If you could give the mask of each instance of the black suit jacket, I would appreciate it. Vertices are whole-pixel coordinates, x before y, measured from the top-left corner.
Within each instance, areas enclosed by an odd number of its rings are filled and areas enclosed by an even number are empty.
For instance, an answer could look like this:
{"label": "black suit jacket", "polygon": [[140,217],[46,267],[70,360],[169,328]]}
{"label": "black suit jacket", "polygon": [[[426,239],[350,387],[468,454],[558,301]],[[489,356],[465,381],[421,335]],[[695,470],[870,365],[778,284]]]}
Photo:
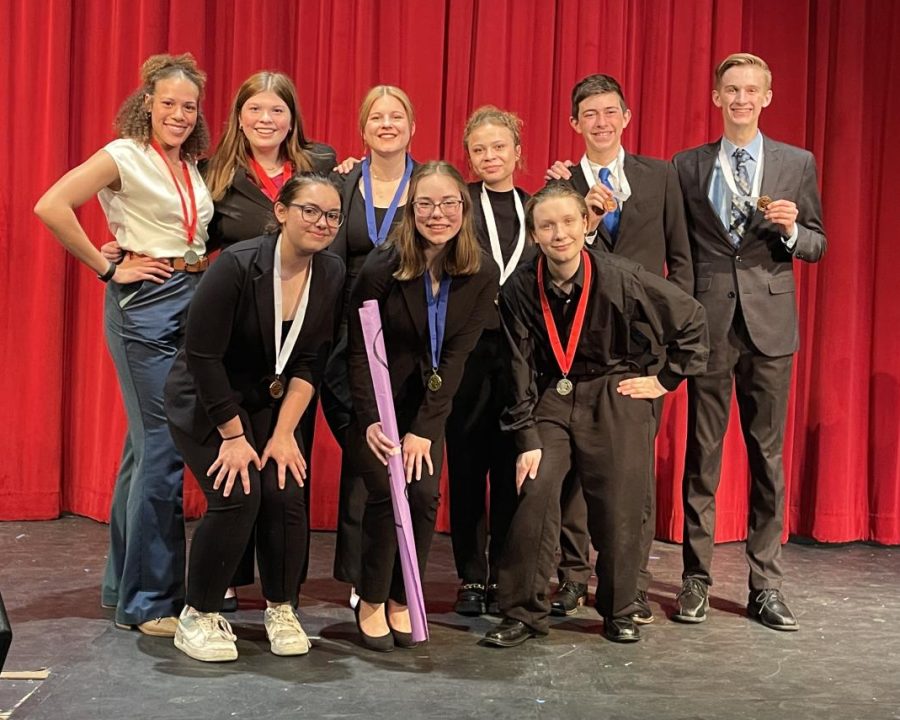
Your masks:
{"label": "black suit jacket", "polygon": [[[198,287],[188,312],[185,345],[179,352],[166,382],[165,399],[167,416],[172,424],[202,443],[220,425],[238,415],[240,408],[252,413],[262,410],[277,411],[278,402],[269,397],[268,386],[275,369],[273,267],[276,236],[269,235],[239,243],[225,250],[205,274]],[[309,303],[305,320],[284,372],[286,378],[301,378],[317,388],[332,343],[344,274],[343,262],[325,250],[313,258]]]}
{"label": "black suit jacket", "polygon": [[[214,215],[209,227],[210,251],[222,247],[226,247],[237,242],[257,237],[271,231],[270,225],[275,222],[273,208],[274,204],[247,174],[242,168],[237,168],[231,185],[227,190],[223,198],[216,202]],[[315,172],[329,175],[336,163],[336,157],[334,149],[328,145],[312,142],[307,149]]]}
{"label": "black suit jacket", "polygon": [[794,201],[798,208],[798,238],[792,254],[787,250],[782,239],[780,227],[764,220],[762,212],[754,212],[740,245],[736,249],[709,198],[710,183],[720,145],[719,141],[679,153],[674,159],[684,197],[695,272],[695,296],[706,308],[712,350],[726,342],[738,301],[753,345],[765,356],[776,357],[795,353],[799,344],[795,304],[794,258],[816,263],[826,251],[826,239],[823,228],[814,157],[808,151],[764,137],[761,194]]}
{"label": "black suit jacket", "polygon": [[[681,188],[674,168],[671,163],[658,159],[626,153],[623,166],[633,195],[623,204],[615,244],[602,221],[598,228],[598,239],[593,245],[594,250],[606,250],[636,262],[649,271],[666,278],[689,295],[693,293],[694,277]],[[572,176],[570,183],[583,196],[591,190],[578,165],[571,167]]]}
{"label": "black suit jacket", "polygon": [[398,281],[393,276],[400,262],[394,247],[382,247],[370,253],[351,293],[349,324],[349,377],[355,415],[361,430],[379,420],[358,310],[366,300],[378,299],[396,413],[401,427],[407,424],[411,433],[434,441],[441,437],[469,354],[475,346],[488,319],[496,312],[494,302],[499,282],[499,272],[491,257],[482,256],[481,268],[476,275],[454,277],[451,282],[443,346],[438,371],[444,383],[436,393],[425,388],[432,371],[424,281],[421,276],[409,281]]}

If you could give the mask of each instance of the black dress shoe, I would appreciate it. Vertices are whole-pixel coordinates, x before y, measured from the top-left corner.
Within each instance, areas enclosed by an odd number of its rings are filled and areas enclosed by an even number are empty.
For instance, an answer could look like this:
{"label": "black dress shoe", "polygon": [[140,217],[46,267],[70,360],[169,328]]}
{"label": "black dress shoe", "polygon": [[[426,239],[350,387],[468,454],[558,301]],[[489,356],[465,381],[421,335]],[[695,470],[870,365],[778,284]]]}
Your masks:
{"label": "black dress shoe", "polygon": [[795,631],[799,629],[799,625],[794,615],[786,603],[780,591],[776,589],[765,589],[750,592],[748,602],[748,615],[755,619],[768,628],[781,631]]}
{"label": "black dress shoe", "polygon": [[486,607],[486,596],[484,584],[479,583],[465,583],[458,589],[457,600],[454,607],[455,613],[466,616],[479,616],[485,613]]}
{"label": "black dress shoe", "polygon": [[486,590],[485,610],[486,614],[491,615],[499,616],[500,614],[498,599],[498,588],[496,584],[489,584]]}
{"label": "black dress shoe", "polygon": [[672,618],[677,621],[687,623],[699,623],[706,620],[709,605],[708,594],[708,585],[697,577],[689,577],[683,581],[681,589],[676,598],[677,609]]}
{"label": "black dress shoe", "polygon": [[371,636],[365,633],[362,629],[360,621],[360,611],[361,603],[358,603],[354,610],[357,627],[363,645],[368,649],[379,652],[391,652],[394,648],[394,638],[392,632],[388,632],[385,636]]}
{"label": "black dress shoe", "polygon": [[645,591],[639,590],[637,596],[634,601],[637,610],[630,615],[631,619],[636,623],[642,625],[652,623],[654,619],[653,613],[648,601],[648,597]]}
{"label": "black dress shoe", "polygon": [[505,618],[494,629],[487,632],[484,636],[483,641],[488,644],[500,647],[514,647],[519,645],[530,639],[539,635],[536,631],[519,621],[509,618]]}
{"label": "black dress shoe", "polygon": [[551,597],[551,614],[555,616],[569,616],[575,614],[579,606],[584,605],[587,597],[587,588],[586,584],[570,581],[566,581],[561,584],[557,590]]}
{"label": "black dress shoe", "polygon": [[395,646],[406,649],[414,648],[418,646],[419,642],[413,640],[412,632],[405,632],[397,630],[391,625],[389,616],[388,618],[388,624],[393,640]]}
{"label": "black dress shoe", "polygon": [[640,632],[638,627],[630,617],[619,617],[617,618],[604,618],[604,636],[611,641],[621,643],[628,643],[640,641]]}
{"label": "black dress shoe", "polygon": [[222,603],[221,612],[226,613],[233,613],[237,611],[239,607],[238,599],[236,595],[224,598]]}

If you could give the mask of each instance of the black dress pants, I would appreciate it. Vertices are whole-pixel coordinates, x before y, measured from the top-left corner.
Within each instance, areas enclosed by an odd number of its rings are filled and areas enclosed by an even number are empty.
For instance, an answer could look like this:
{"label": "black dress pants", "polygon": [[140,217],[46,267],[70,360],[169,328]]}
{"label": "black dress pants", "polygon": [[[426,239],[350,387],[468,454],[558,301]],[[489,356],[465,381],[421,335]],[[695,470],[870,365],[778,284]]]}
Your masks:
{"label": "black dress pants", "polygon": [[[509,369],[507,344],[500,331],[484,331],[468,360],[462,381],[453,401],[453,409],[446,426],[447,455],[449,479],[451,539],[458,577],[465,583],[496,583],[498,567],[505,539],[517,502],[515,483],[515,464],[517,454],[512,434],[501,431],[499,420],[509,394]],[[486,511],[486,492],[489,486],[489,512]]]}
{"label": "black dress pants", "polygon": [[[284,490],[279,490],[277,482],[277,464],[271,460],[259,471],[250,465],[250,494],[245,494],[238,477],[228,498],[223,496],[223,487],[213,491],[214,477],[207,477],[207,471],[217,457],[222,440],[216,431],[203,442],[199,442],[176,427],[169,425],[174,441],[204,492],[209,506],[193,536],[188,567],[187,604],[202,612],[218,612],[221,608],[224,594],[241,559],[255,524],[257,558],[263,595],[270,602],[287,602],[295,600],[307,552],[308,523],[304,488],[299,487],[289,471]],[[247,440],[260,456],[274,427],[276,416],[270,409],[248,416],[244,411],[240,413]],[[306,457],[299,428],[295,436]]]}
{"label": "black dress pants", "polygon": [[629,375],[609,375],[576,382],[572,394],[561,397],[552,383],[542,394],[534,413],[543,448],[537,477],[524,480],[500,565],[498,599],[503,614],[545,634],[550,610],[548,578],[553,571],[560,528],[560,492],[566,475],[573,468],[581,483],[587,510],[587,526],[597,554],[596,571],[598,579],[596,606],[603,617],[624,617],[634,612],[638,573],[641,561],[639,539],[648,483],[652,480],[652,452],[655,424],[651,401],[620,396],[616,391],[617,383]]}
{"label": "black dress pants", "polygon": [[712,585],[711,568],[715,527],[715,496],[720,480],[723,442],[735,389],[750,471],[749,519],[746,552],[749,565],[749,589],[756,590],[781,588],[783,574],[780,564],[785,492],[782,450],[793,355],[770,357],[761,354],[753,344],[738,306],[726,343],[711,348],[707,374],[688,380],[688,425],[686,457],[682,491],[684,509],[683,578],[695,577]]}
{"label": "black dress pants", "polygon": [[[364,430],[353,422],[347,433],[347,456],[352,471],[362,478],[366,492],[365,504],[361,528],[361,564],[357,592],[362,599],[371,604],[379,604],[391,599],[405,606],[406,597],[399,554],[388,470],[375,456],[366,444]],[[432,442],[430,454],[434,472],[430,475],[423,463],[422,478],[406,485],[419,571],[423,584],[427,560],[433,536],[439,498],[439,487],[444,443],[442,437]],[[407,429],[402,421],[399,427],[401,438]]]}

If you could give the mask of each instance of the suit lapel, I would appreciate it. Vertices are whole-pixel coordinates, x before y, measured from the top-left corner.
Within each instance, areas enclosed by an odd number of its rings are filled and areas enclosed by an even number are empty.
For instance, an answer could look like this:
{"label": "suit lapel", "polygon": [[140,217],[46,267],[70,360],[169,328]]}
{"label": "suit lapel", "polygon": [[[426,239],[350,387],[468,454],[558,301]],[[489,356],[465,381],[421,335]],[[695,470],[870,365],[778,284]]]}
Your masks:
{"label": "suit lapel", "polygon": [[[763,174],[760,187],[760,196],[767,195],[774,198],[780,178],[783,162],[783,158],[780,148],[763,135]],[[766,222],[761,212],[754,212],[748,225],[747,234],[752,233],[762,224]]]}
{"label": "suit lapel", "polygon": [[423,276],[421,276],[412,280],[400,282],[401,291],[411,319],[420,337],[424,337],[428,332],[428,323],[424,284]]}
{"label": "suit lapel", "polygon": [[708,220],[715,229],[720,240],[725,243],[732,249],[734,247],[728,234],[721,221],[718,211],[709,199],[709,190],[721,141],[708,144],[702,148],[698,154],[698,191],[705,201],[704,205],[709,214]]}
{"label": "suit lapel", "polygon": [[655,198],[647,198],[647,191],[651,186],[646,177],[646,166],[629,153],[626,152],[623,164],[623,170],[631,190],[631,196],[622,206],[615,245],[618,252],[622,254],[622,247],[623,241],[627,243],[629,236],[629,230],[635,223],[645,205],[652,205]]}
{"label": "suit lapel", "polygon": [[273,273],[274,251],[276,236],[270,235],[260,246],[255,262],[256,273],[252,281],[262,342],[269,365],[274,371],[275,363],[274,334],[274,306]]}
{"label": "suit lapel", "polygon": [[270,215],[272,212],[273,203],[256,184],[252,182],[244,169],[238,167],[235,171],[235,175],[232,185],[233,189],[243,195],[253,203],[265,209]]}

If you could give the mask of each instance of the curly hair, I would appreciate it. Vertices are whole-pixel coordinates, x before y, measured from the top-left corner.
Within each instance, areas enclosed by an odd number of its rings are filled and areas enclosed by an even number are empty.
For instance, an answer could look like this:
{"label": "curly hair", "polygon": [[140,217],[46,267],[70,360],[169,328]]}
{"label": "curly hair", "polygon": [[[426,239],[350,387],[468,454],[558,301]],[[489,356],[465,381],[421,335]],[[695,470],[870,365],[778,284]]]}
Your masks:
{"label": "curly hair", "polygon": [[[150,143],[152,135],[151,120],[145,97],[153,95],[158,81],[175,77],[181,77],[193,83],[198,89],[199,97],[202,98],[206,80],[206,74],[198,68],[195,58],[189,52],[176,56],[165,54],[153,55],[146,59],[141,68],[142,85],[133,92],[121,105],[115,119],[114,126],[119,137],[133,139],[145,145]],[[181,147],[181,155],[194,160],[205,152],[209,145],[209,133],[207,124],[202,112],[198,107],[197,120],[193,130]]]}
{"label": "curly hair", "polygon": [[235,96],[230,110],[226,129],[209,161],[205,174],[208,187],[213,200],[219,201],[231,185],[237,167],[252,172],[248,158],[252,157],[251,145],[240,128],[240,116],[244,106],[251,97],[263,92],[273,92],[286,104],[291,117],[291,125],[279,151],[280,158],[291,161],[295,172],[310,172],[313,167],[308,150],[310,144],[305,135],[295,85],[285,73],[270,71],[261,71],[252,75],[240,85]]}
{"label": "curly hair", "polygon": [[[470,136],[477,129],[486,125],[492,125],[505,128],[510,132],[513,142],[513,146],[521,146],[521,133],[523,122],[519,116],[512,112],[503,110],[493,105],[485,105],[476,109],[468,119],[463,132],[463,147],[468,156]],[[520,169],[524,166],[520,155],[516,162],[516,166]]]}

